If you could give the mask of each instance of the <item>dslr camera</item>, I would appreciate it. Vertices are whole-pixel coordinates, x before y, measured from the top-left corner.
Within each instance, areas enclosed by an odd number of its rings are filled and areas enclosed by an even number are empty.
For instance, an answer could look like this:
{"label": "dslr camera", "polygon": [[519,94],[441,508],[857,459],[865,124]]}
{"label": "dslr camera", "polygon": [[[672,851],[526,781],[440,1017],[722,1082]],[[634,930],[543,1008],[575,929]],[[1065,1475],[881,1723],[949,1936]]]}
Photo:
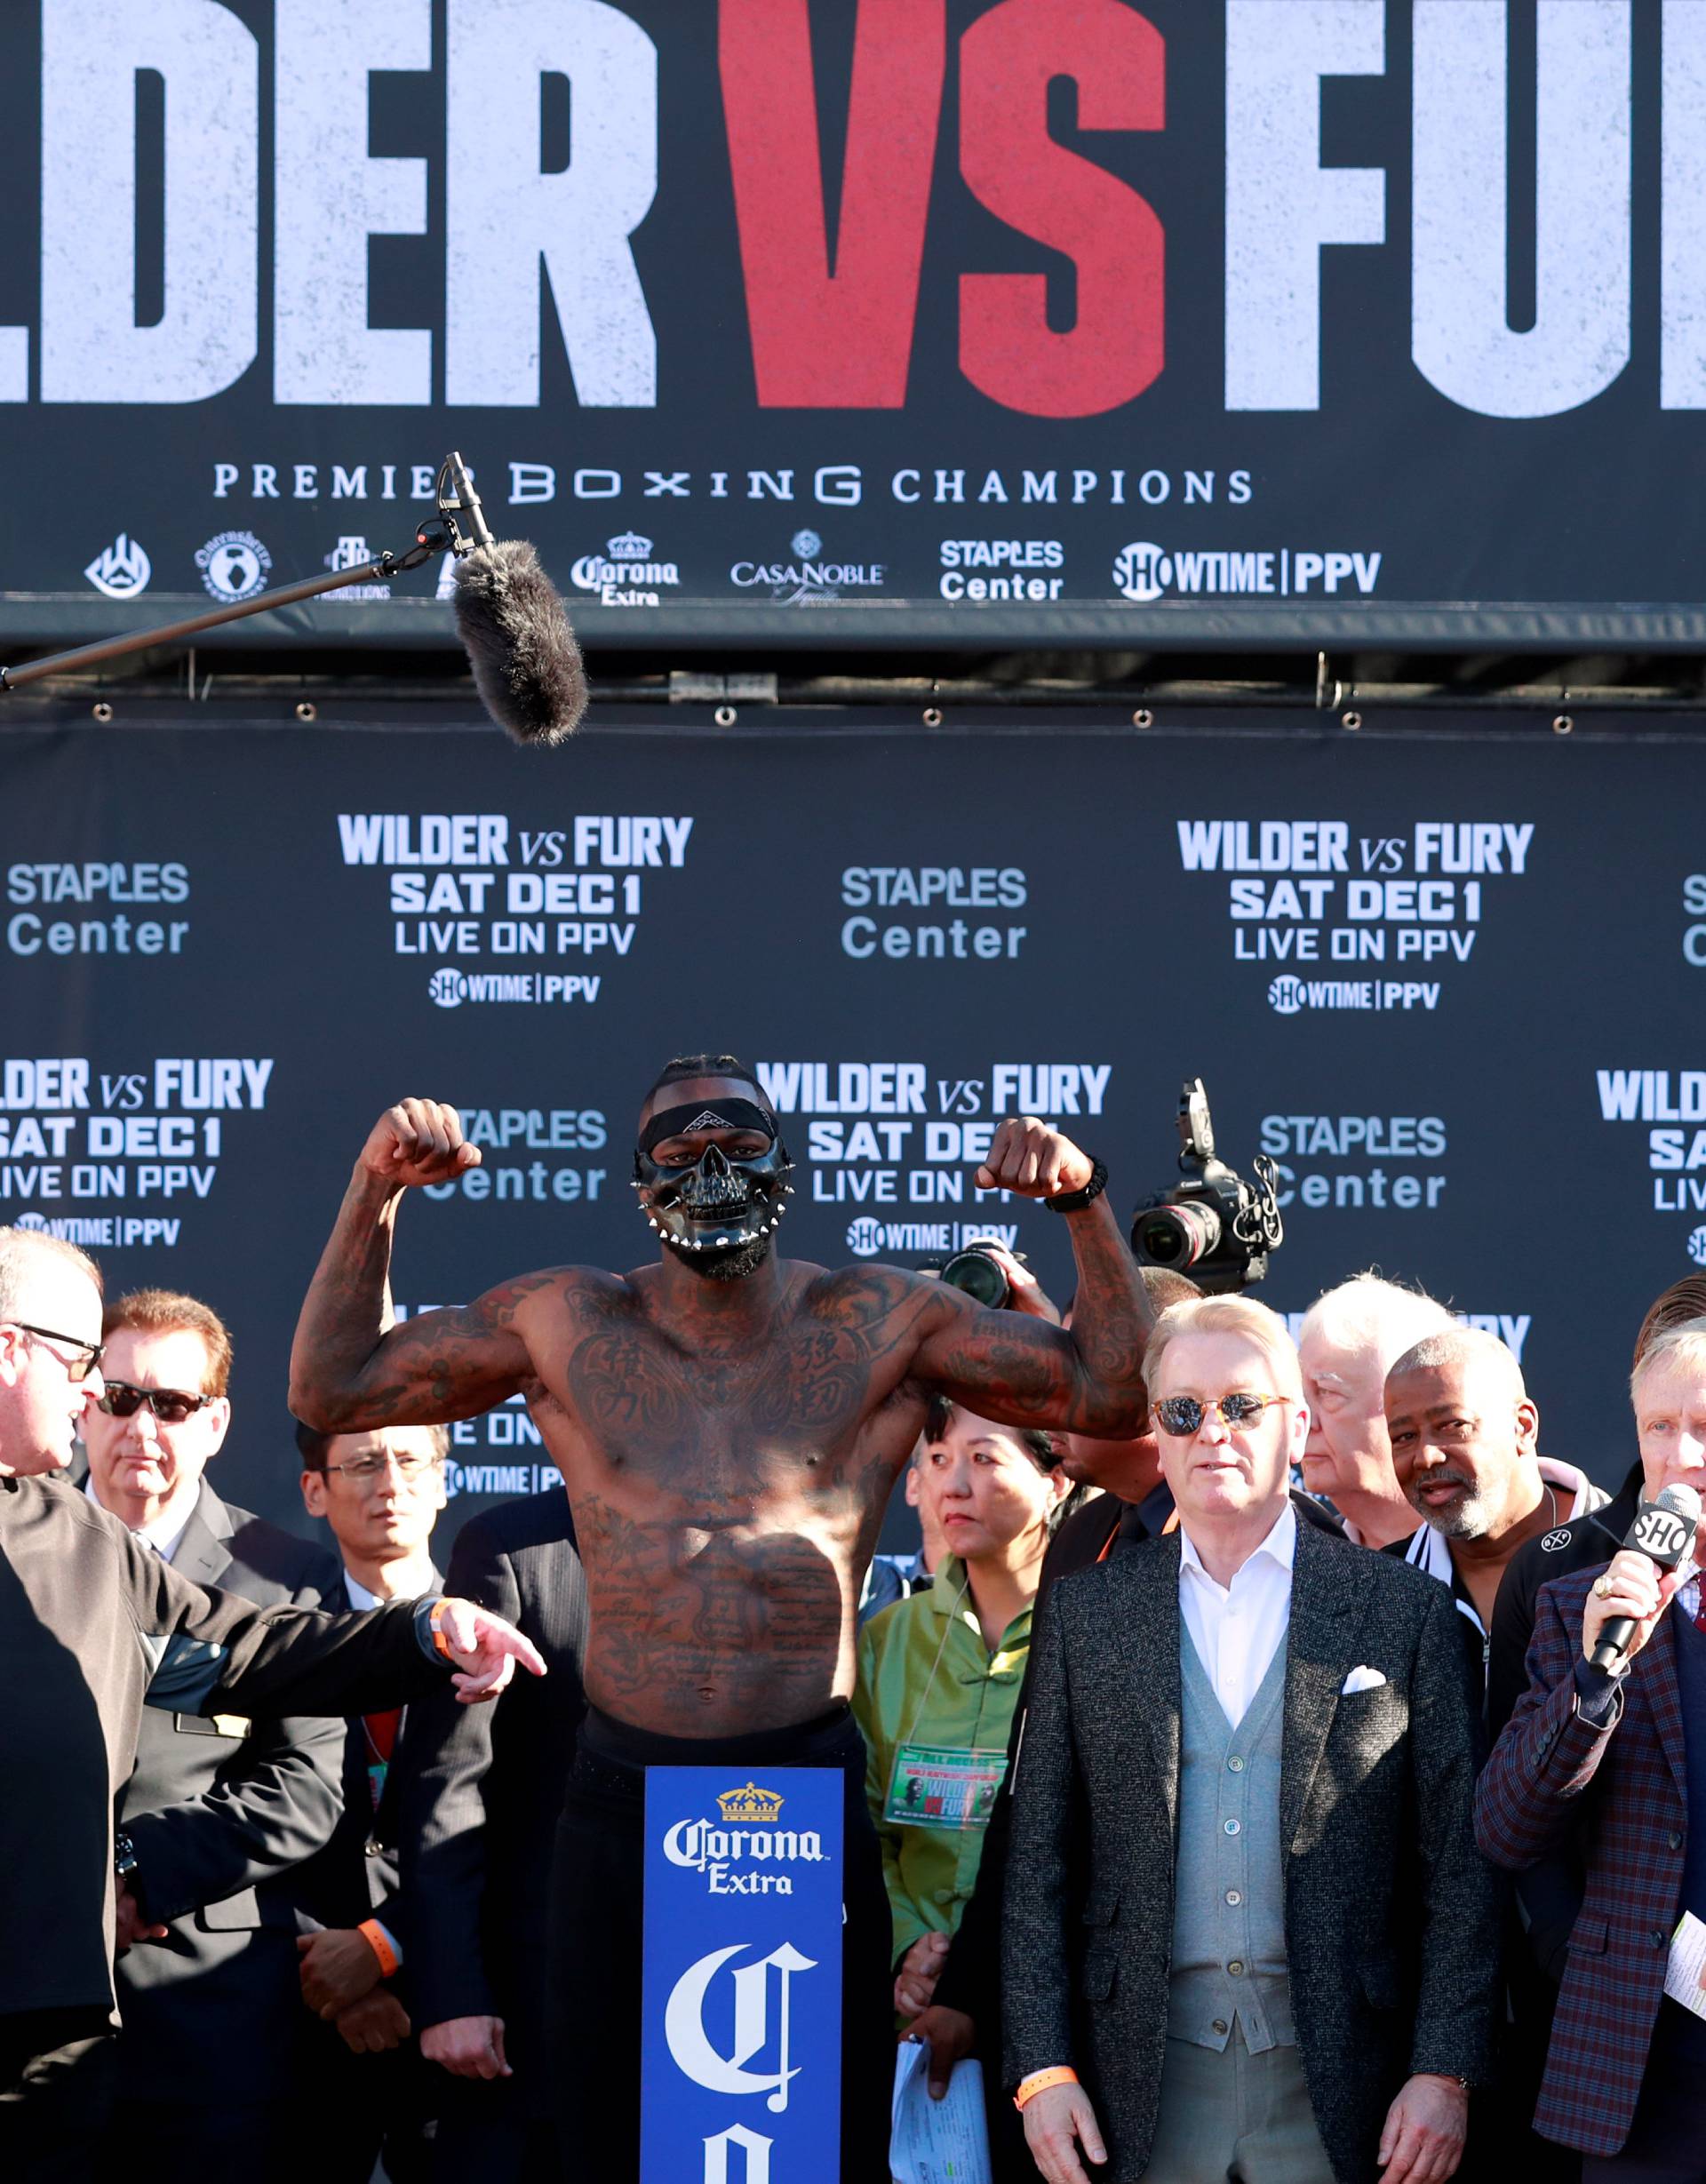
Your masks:
{"label": "dslr camera", "polygon": [[[948,1258],[931,1258],[920,1261],[918,1271],[930,1273],[971,1296],[975,1302],[989,1309],[1006,1309],[1011,1287],[1006,1272],[985,1240],[975,1240]],[[1021,1265],[1029,1266],[1027,1254],[1013,1249],[1009,1255]]]}
{"label": "dslr camera", "polygon": [[1183,1085],[1177,1120],[1181,1147],[1177,1163],[1186,1180],[1138,1206],[1129,1236],[1136,1261],[1184,1272],[1207,1294],[1230,1294],[1264,1279],[1270,1254],[1283,1240],[1283,1223],[1276,1198],[1274,1162],[1264,1153],[1254,1158],[1255,1184],[1244,1180],[1216,1155],[1213,1127],[1202,1080],[1195,1077]]}

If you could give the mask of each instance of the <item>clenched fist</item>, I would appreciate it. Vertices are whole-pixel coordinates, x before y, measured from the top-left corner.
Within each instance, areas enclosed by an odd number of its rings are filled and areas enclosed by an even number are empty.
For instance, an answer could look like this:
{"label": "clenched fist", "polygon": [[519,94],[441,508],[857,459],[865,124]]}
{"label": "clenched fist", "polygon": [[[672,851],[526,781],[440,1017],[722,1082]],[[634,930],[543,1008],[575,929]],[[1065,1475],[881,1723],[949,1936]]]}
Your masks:
{"label": "clenched fist", "polygon": [[411,1097],[388,1109],[371,1130],[360,1155],[360,1166],[380,1181],[403,1188],[442,1184],[482,1163],[482,1152],[464,1140],[459,1115],[454,1107],[436,1101]]}
{"label": "clenched fist", "polygon": [[1089,1156],[1038,1117],[1008,1117],[999,1126],[985,1160],[977,1172],[977,1188],[1005,1190],[1024,1197],[1040,1200],[1082,1189],[1091,1181],[1093,1163]]}

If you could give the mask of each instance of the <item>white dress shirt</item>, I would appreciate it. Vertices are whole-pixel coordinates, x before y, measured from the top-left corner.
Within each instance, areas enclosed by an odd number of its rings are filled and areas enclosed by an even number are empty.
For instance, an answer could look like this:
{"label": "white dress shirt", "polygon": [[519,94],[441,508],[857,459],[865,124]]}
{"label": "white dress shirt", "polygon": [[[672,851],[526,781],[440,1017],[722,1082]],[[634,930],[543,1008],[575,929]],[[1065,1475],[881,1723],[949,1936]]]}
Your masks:
{"label": "white dress shirt", "polygon": [[[146,1525],[132,1527],[135,1535],[154,1550],[163,1562],[171,1563],[200,1499],[199,1484],[195,1495],[191,1496],[180,1513],[170,1508],[161,1517]],[[91,1477],[85,1479],[84,1490],[87,1498],[102,1508]]]}
{"label": "white dress shirt", "polygon": [[1181,1518],[1180,1602],[1187,1630],[1229,1723],[1236,1728],[1261,1685],[1288,1629],[1296,1530],[1296,1517],[1288,1500],[1265,1538],[1234,1574],[1230,1586],[1223,1587],[1207,1572],[1191,1538],[1187,1520]]}

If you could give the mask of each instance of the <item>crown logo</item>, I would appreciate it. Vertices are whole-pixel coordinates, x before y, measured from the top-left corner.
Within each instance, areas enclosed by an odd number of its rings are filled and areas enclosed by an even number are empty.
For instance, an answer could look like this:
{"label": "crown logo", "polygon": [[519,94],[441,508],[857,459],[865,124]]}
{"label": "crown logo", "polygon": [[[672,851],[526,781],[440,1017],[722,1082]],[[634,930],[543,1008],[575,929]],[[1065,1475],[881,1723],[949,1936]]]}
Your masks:
{"label": "crown logo", "polygon": [[646,561],[652,549],[652,540],[635,532],[630,531],[610,539],[607,543],[610,558],[620,561]]}
{"label": "crown logo", "polygon": [[719,1795],[715,1799],[726,1824],[770,1825],[776,1821],[785,1800],[780,1795],[760,1788],[751,1780],[744,1787]]}

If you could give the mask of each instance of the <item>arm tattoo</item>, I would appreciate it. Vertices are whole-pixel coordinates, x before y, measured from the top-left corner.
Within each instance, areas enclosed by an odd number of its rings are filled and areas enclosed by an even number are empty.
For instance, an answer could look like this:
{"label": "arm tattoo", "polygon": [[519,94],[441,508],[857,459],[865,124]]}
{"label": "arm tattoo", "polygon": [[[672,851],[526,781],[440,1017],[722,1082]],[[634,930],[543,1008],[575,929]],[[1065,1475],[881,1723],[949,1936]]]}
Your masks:
{"label": "arm tattoo", "polygon": [[434,1312],[388,1328],[390,1255],[398,1197],[358,1172],[350,1185],[299,1316],[291,1358],[290,1400],[293,1413],[318,1430],[333,1433],[392,1424],[442,1423],[479,1414],[518,1391],[530,1376],[529,1352],[514,1320],[528,1295],[563,1280],[562,1274],[533,1275],[503,1286],[471,1305]]}
{"label": "arm tattoo", "polygon": [[1079,1275],[1071,1332],[1012,1311],[985,1310],[938,1286],[925,1307],[913,1372],[984,1415],[1018,1425],[1063,1428],[1116,1437],[1138,1432],[1147,1406],[1141,1369],[1153,1313],[1138,1271],[1104,1198],[1068,1217]]}

